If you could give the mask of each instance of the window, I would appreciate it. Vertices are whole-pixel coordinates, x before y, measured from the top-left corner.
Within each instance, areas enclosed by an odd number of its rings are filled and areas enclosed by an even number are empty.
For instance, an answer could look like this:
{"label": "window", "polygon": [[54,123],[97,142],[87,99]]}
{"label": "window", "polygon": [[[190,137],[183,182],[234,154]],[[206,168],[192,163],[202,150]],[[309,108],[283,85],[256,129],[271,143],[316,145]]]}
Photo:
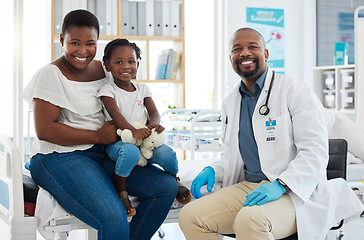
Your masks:
{"label": "window", "polygon": [[212,108],[213,104],[214,78],[214,1],[208,0],[201,0],[197,1],[193,0],[185,0],[185,48],[186,62],[185,66],[186,82],[186,108]]}
{"label": "window", "polygon": [[316,61],[317,66],[325,66],[334,64],[335,42],[348,42],[348,64],[354,64],[354,12],[356,8],[364,4],[364,0],[317,0],[317,63]]}
{"label": "window", "polygon": [[5,136],[11,138],[13,137],[14,116],[13,85],[13,65],[14,57],[13,50],[14,44],[13,34],[14,30],[13,11],[13,1],[2,1],[0,11],[0,20],[3,24],[2,25],[2,31],[4,35],[0,39],[1,52],[2,57],[0,58],[1,74],[0,101],[1,106],[0,117],[0,133]]}

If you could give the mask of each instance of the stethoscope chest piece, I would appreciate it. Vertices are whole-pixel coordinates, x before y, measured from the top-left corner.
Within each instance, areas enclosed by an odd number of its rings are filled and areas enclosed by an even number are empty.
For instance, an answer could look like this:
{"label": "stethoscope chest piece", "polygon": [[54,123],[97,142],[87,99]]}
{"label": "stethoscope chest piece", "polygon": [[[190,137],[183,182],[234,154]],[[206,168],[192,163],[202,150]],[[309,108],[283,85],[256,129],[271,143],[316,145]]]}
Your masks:
{"label": "stethoscope chest piece", "polygon": [[259,109],[259,113],[262,115],[268,115],[269,111],[269,110],[268,106],[264,104],[265,105],[262,105]]}

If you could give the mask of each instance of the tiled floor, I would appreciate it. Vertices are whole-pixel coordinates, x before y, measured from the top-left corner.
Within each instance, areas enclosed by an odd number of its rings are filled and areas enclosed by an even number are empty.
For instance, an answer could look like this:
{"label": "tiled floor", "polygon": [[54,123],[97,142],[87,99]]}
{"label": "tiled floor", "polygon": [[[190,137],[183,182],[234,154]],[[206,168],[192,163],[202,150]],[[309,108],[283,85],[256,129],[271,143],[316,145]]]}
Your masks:
{"label": "tiled floor", "polygon": [[[346,223],[341,230],[344,232],[344,236],[341,240],[360,240],[364,239],[364,218],[360,218],[348,223]],[[162,229],[165,234],[164,240],[185,240],[185,239],[177,223],[168,223],[162,225]],[[0,240],[9,240],[9,230],[6,224],[0,219]],[[85,240],[85,233],[81,229],[77,231],[72,231],[68,240]],[[336,236],[338,233],[338,231],[331,231],[328,236],[326,240],[336,240]],[[161,240],[157,232],[153,237],[152,240]],[[38,233],[37,240],[44,240]],[[224,237],[223,240],[229,240],[233,238]]]}
{"label": "tiled floor", "polygon": [[[341,229],[344,233],[344,238],[343,236],[342,240],[363,240],[364,238],[364,218],[360,218],[345,224],[344,225]],[[169,223],[163,225],[162,228],[165,233],[165,237],[162,239],[167,240],[185,240],[185,239],[177,223]],[[335,231],[331,231],[328,235],[326,240],[337,240],[336,236],[339,234],[339,230]],[[160,240],[160,239],[157,233],[152,239],[153,240]],[[228,237],[224,237],[223,240],[228,240],[233,239]]]}

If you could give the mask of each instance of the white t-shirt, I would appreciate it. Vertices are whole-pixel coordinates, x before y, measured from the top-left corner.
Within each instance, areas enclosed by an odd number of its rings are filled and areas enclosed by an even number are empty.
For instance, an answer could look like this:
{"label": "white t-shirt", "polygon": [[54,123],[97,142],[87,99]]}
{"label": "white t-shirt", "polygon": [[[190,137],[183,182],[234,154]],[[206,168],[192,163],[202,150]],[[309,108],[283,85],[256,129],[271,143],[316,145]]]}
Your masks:
{"label": "white t-shirt", "polygon": [[[98,95],[99,97],[106,96],[113,98],[119,108],[121,113],[129,123],[134,122],[140,122],[146,125],[147,119],[147,112],[144,103],[144,99],[147,97],[152,97],[152,93],[146,84],[140,83],[132,83],[136,89],[134,92],[128,92],[120,88],[112,81],[108,81],[101,89]],[[112,119],[108,112],[104,109],[107,120],[112,120]]]}
{"label": "white t-shirt", "polygon": [[[31,109],[33,109],[33,98],[39,98],[62,108],[59,122],[78,129],[82,129],[95,130],[100,129],[105,122],[105,117],[102,110],[102,104],[97,95],[101,87],[104,85],[109,73],[104,70],[107,77],[99,80],[88,82],[78,82],[67,79],[62,73],[56,65],[48,64],[37,71],[23,92],[23,99],[29,103]],[[48,154],[54,152],[71,152],[77,150],[86,150],[93,146],[93,144],[76,145],[68,146],[62,146],[35,138],[32,145],[32,156],[38,153]]]}

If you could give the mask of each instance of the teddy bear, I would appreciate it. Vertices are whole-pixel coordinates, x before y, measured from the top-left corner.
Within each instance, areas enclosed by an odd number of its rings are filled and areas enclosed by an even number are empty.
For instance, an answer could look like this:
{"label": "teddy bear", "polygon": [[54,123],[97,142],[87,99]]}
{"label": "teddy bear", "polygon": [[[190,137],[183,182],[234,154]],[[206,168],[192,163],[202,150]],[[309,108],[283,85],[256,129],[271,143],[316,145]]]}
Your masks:
{"label": "teddy bear", "polygon": [[[120,136],[122,141],[126,143],[131,143],[139,147],[141,153],[141,157],[137,165],[141,166],[145,166],[147,163],[147,159],[150,159],[153,155],[153,149],[160,146],[164,143],[165,139],[163,132],[158,134],[155,130],[156,129],[152,129],[151,135],[147,138],[143,140],[134,138],[132,133],[131,130],[127,129],[122,130],[118,128],[117,133]],[[143,128],[147,128],[145,125],[139,122],[132,122],[131,124],[134,128],[138,129]]]}

